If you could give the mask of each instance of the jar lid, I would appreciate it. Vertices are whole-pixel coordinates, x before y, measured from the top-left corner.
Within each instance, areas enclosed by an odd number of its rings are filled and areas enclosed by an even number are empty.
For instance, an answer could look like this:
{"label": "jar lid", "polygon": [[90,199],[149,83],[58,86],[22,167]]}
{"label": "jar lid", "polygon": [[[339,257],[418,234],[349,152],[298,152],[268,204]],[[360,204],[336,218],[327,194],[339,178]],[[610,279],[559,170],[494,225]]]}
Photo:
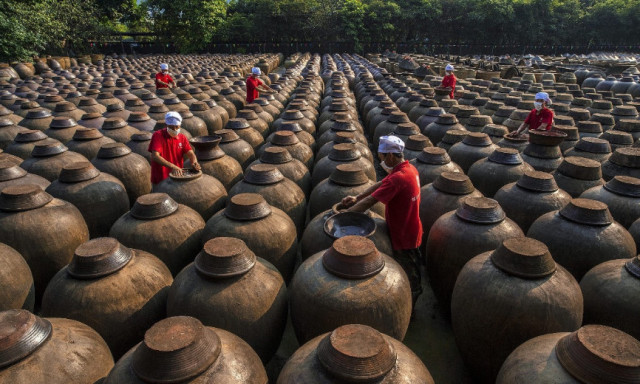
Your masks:
{"label": "jar lid", "polygon": [[623,147],[615,150],[609,160],[614,163],[618,165],[633,168],[640,168],[640,148],[627,147]]}
{"label": "jar lid", "polygon": [[255,111],[250,109],[242,109],[237,112],[237,118],[241,118],[247,120],[255,120],[259,118]]}
{"label": "jar lid", "polygon": [[331,174],[329,178],[333,183],[344,186],[355,186],[362,185],[368,182],[369,180],[362,167],[356,164],[352,163],[347,163],[345,164],[338,164]]}
{"label": "jar lid", "polygon": [[209,136],[201,136],[190,139],[190,143],[194,146],[195,150],[196,157],[200,160],[213,160],[221,158],[225,156],[224,151],[218,146],[221,141],[221,137],[218,135],[213,135]]}
{"label": "jar lid", "polygon": [[457,195],[466,195],[472,193],[475,189],[471,181],[468,176],[461,172],[443,172],[435,179],[432,185],[436,190],[446,193]]}
{"label": "jar lid", "polygon": [[123,128],[127,126],[127,123],[122,118],[116,117],[109,117],[111,118],[106,118],[103,123],[101,128],[105,130],[109,130]]}
{"label": "jar lid", "polygon": [[131,136],[131,141],[140,142],[150,141],[152,137],[153,134],[150,132],[145,132],[136,133]]}
{"label": "jar lid", "polygon": [[627,271],[635,277],[640,279],[640,255],[639,255],[626,262],[625,265]]}
{"label": "jar lid", "polygon": [[410,122],[406,122],[404,123],[399,123],[395,128],[393,132],[393,134],[398,135],[409,136],[417,134],[420,134],[420,130],[418,128],[414,123]]}
{"label": "jar lid", "polygon": [[494,224],[503,221],[506,217],[506,215],[499,204],[496,200],[484,197],[470,197],[465,199],[460,207],[456,211],[456,216],[465,221],[480,224]]}
{"label": "jar lid", "polygon": [[[477,114],[469,116],[469,125],[478,126],[483,126],[483,127],[489,124],[492,124],[492,120],[490,116]],[[477,113],[477,108],[476,111]]]}
{"label": "jar lid", "polygon": [[584,137],[576,144],[575,148],[582,151],[586,152],[595,153],[611,153],[611,147],[610,143],[606,140],[600,138],[590,137]]}
{"label": "jar lid", "polygon": [[233,118],[231,120],[230,118],[225,127],[225,128],[234,130],[250,128],[251,127],[245,118]]}
{"label": "jar lid", "polygon": [[170,215],[177,211],[180,205],[166,193],[151,193],[138,197],[130,212],[131,216],[137,219],[146,220],[150,220],[162,218]]}
{"label": "jar lid", "polygon": [[365,237],[348,235],[337,239],[333,243],[332,247],[325,252],[322,259],[323,266],[327,271],[336,276],[349,279],[360,279],[378,274],[384,267],[385,263],[384,256],[376,248],[374,243]]}
{"label": "jar lid", "polygon": [[295,109],[290,109],[283,112],[282,117],[283,120],[299,120],[304,118],[304,115],[299,110]]}
{"label": "jar lid", "polygon": [[267,164],[282,164],[287,163],[293,161],[293,158],[288,150],[284,148],[275,146],[272,146],[265,149],[260,157],[260,162]]}
{"label": "jar lid", "polygon": [[65,183],[76,183],[85,181],[93,179],[100,175],[101,172],[93,166],[90,162],[86,161],[82,161],[65,165],[62,169],[58,178],[59,181]]}
{"label": "jar lid", "polygon": [[222,278],[236,276],[244,274],[253,268],[257,259],[255,254],[249,249],[244,241],[240,239],[228,237],[217,237],[206,242],[202,251],[196,256],[194,264],[197,271],[205,277],[216,278]]}
{"label": "jar lid", "polygon": [[76,104],[74,104],[70,102],[61,102],[57,104],[56,105],[54,109],[55,112],[68,112],[77,109],[75,105]]}
{"label": "jar lid", "polygon": [[97,158],[104,159],[115,158],[124,156],[129,154],[133,151],[124,144],[117,142],[112,143],[108,143],[101,146],[97,154]]}
{"label": "jar lid", "polygon": [[324,232],[332,238],[337,239],[347,236],[354,236],[369,237],[375,232],[376,228],[375,222],[368,214],[357,212],[341,212],[329,217],[324,224]]}
{"label": "jar lid", "polygon": [[590,121],[586,120],[588,121],[580,121],[577,123],[577,127],[579,132],[588,133],[601,133],[603,132],[602,127],[600,123],[596,121]]}
{"label": "jar lid", "polygon": [[397,359],[396,351],[380,332],[366,325],[352,324],[342,326],[336,329],[321,340],[317,348],[318,360],[325,369],[338,379],[348,382],[368,382],[381,379],[395,367]]}
{"label": "jar lid", "polygon": [[598,161],[578,156],[570,156],[564,158],[562,162],[558,167],[557,172],[563,175],[580,180],[598,180],[602,178],[601,165]]}
{"label": "jar lid", "polygon": [[634,177],[618,175],[615,176],[603,186],[607,190],[613,193],[624,196],[635,198],[640,197],[640,179]]}
{"label": "jar lid", "polygon": [[230,198],[227,206],[224,211],[225,216],[233,220],[245,221],[261,219],[270,215],[272,211],[271,207],[261,195],[253,193],[241,193]]}
{"label": "jar lid", "polygon": [[221,139],[220,144],[224,144],[236,141],[240,139],[240,135],[239,137],[232,129],[223,129],[215,132],[216,135],[220,136]]}
{"label": "jar lid", "polygon": [[13,162],[5,159],[6,160],[0,160],[0,182],[8,181],[17,179],[25,176],[28,172]]}
{"label": "jar lid", "polygon": [[174,171],[170,172],[169,176],[172,180],[181,181],[188,181],[196,179],[202,176],[202,171],[198,171],[194,169],[183,168],[182,170],[182,174],[181,175],[177,175]]}
{"label": "jar lid", "polygon": [[59,116],[53,118],[49,126],[49,128],[54,129],[63,129],[70,128],[78,126],[77,122],[72,118],[63,116]]}
{"label": "jar lid", "polygon": [[300,142],[295,133],[291,131],[276,131],[271,138],[271,144],[279,146],[285,146],[294,145]]}
{"label": "jar lid", "polygon": [[34,109],[36,110],[31,110],[26,114],[25,119],[41,119],[51,117],[52,115],[50,111],[45,109]]}
{"label": "jar lid", "polygon": [[408,137],[406,141],[405,148],[412,151],[421,151],[425,148],[433,145],[429,138],[419,133],[418,134],[414,134]]}
{"label": "jar lid", "polygon": [[557,269],[556,264],[551,255],[546,245],[540,241],[530,238],[522,237],[520,238],[513,238],[505,240],[491,255],[491,260],[496,267],[511,275],[527,279],[535,279],[545,277],[554,273]]}
{"label": "jar lid", "polygon": [[388,118],[387,119],[388,122],[396,124],[402,123],[406,123],[410,122],[410,121],[407,115],[403,112],[398,110],[394,110],[394,111],[390,113]]}
{"label": "jar lid", "polygon": [[44,132],[37,130],[23,130],[17,134],[14,140],[17,143],[26,143],[38,141],[48,138],[48,137]]}
{"label": "jar lid", "polygon": [[111,112],[122,111],[124,110],[124,106],[119,103],[110,103],[112,104],[108,104],[106,108],[107,110],[107,112]]}
{"label": "jar lid", "polygon": [[453,125],[458,123],[457,117],[455,115],[447,113],[443,113],[445,114],[441,114],[436,118],[435,122],[436,124],[449,125]]}
{"label": "jar lid", "polygon": [[17,212],[26,211],[42,207],[52,201],[53,197],[47,193],[39,186],[32,184],[27,184],[23,185],[17,185],[5,187],[0,193],[0,210],[11,212]]}
{"label": "jar lid", "polygon": [[66,146],[57,140],[48,138],[40,142],[36,143],[31,153],[31,157],[47,157],[57,155],[67,151],[68,149]]}
{"label": "jar lid", "polygon": [[206,103],[199,101],[191,104],[190,109],[192,111],[205,111],[210,109],[208,105]]}
{"label": "jar lid", "polygon": [[451,159],[445,149],[438,147],[425,147],[422,151],[417,157],[417,161],[425,164],[442,165],[450,163]]}
{"label": "jar lid", "polygon": [[149,107],[149,112],[152,113],[164,113],[169,111],[168,107],[165,106],[167,105],[161,104],[154,104]]}
{"label": "jar lid", "polygon": [[490,137],[486,133],[478,132],[470,132],[463,138],[462,143],[467,145],[479,147],[484,147],[492,145],[493,143]]}
{"label": "jar lid", "polygon": [[81,107],[92,106],[98,104],[96,100],[92,98],[88,97],[84,97],[86,98],[81,98],[78,105]]}
{"label": "jar lid", "polygon": [[149,121],[151,118],[144,112],[131,112],[129,116],[127,121],[130,122],[142,122]]}
{"label": "jar lid", "polygon": [[581,382],[591,384],[602,383],[619,384],[636,383],[640,374],[640,342],[628,334],[613,328],[601,325],[585,325],[578,330],[563,337],[558,341],[555,348],[556,356],[564,369]]}
{"label": "jar lid", "polygon": [[299,123],[298,122],[290,121],[282,121],[279,131],[284,131],[299,132],[303,130]]}
{"label": "jar lid", "polygon": [[613,223],[613,219],[606,203],[594,200],[582,198],[577,198],[571,200],[566,206],[559,211],[560,215],[568,220],[581,224],[599,226],[606,226]]}
{"label": "jar lid", "polygon": [[355,144],[343,143],[339,144],[335,144],[330,151],[327,157],[332,160],[341,162],[354,161],[361,157],[361,153],[358,149]]}
{"label": "jar lid", "polygon": [[178,383],[185,382],[205,372],[217,359],[221,353],[222,345],[221,340],[214,330],[206,327],[196,318],[184,316],[176,316],[159,321],[146,332],[143,342],[139,344],[133,353],[130,366],[138,378],[148,383]]}
{"label": "jar lid", "polygon": [[356,129],[354,125],[353,125],[351,121],[347,120],[337,119],[339,120],[334,120],[330,127],[330,130],[334,131],[347,132],[352,132],[356,131]]}
{"label": "jar lid", "polygon": [[612,144],[616,144],[622,146],[631,146],[634,142],[633,136],[629,133],[611,129],[601,134],[601,138],[606,140]]}
{"label": "jar lid", "polygon": [[[435,106],[433,106],[428,108],[425,114],[427,116],[433,117],[437,117],[442,115],[446,113],[445,112],[443,108]],[[456,117],[453,115],[452,115],[452,116]],[[440,123],[442,122],[437,122]]]}
{"label": "jar lid", "polygon": [[270,164],[254,164],[249,167],[246,171],[244,177],[244,181],[251,184],[262,185],[266,185],[278,183],[284,179],[284,177],[280,171],[274,165]]}
{"label": "jar lid", "polygon": [[102,138],[103,134],[99,130],[94,128],[90,128],[78,127],[73,135],[72,139],[77,141],[92,140]]}
{"label": "jar lid", "polygon": [[517,182],[517,186],[531,191],[538,192],[556,192],[559,188],[556,182],[554,177],[550,174],[545,172],[528,170],[524,173]]}
{"label": "jar lid", "polygon": [[90,240],[77,247],[73,257],[67,269],[68,274],[75,278],[82,279],[93,279],[109,275],[114,273],[125,267],[133,257],[133,250],[124,246],[115,239],[108,237],[103,237]]}
{"label": "jar lid", "polygon": [[52,332],[52,324],[47,320],[37,316],[24,309],[13,309],[0,312],[0,368],[6,367],[19,361],[33,353],[41,346],[49,340]]}
{"label": "jar lid", "polygon": [[552,129],[547,131],[533,130],[529,130],[529,139],[530,143],[535,144],[546,146],[556,146],[560,144],[568,135],[560,130]]}

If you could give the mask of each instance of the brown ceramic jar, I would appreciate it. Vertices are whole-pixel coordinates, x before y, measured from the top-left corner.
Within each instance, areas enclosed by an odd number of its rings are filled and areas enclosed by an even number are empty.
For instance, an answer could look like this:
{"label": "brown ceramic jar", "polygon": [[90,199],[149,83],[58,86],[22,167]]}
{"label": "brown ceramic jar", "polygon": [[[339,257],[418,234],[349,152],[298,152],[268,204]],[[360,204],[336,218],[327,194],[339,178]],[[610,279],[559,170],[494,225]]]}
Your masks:
{"label": "brown ceramic jar", "polygon": [[29,172],[40,176],[52,182],[58,178],[61,172],[64,167],[73,163],[88,160],[82,155],[72,151],[68,151],[67,147],[55,139],[47,139],[36,144],[31,154],[31,157],[25,160],[20,166]]}
{"label": "brown ceramic jar", "polygon": [[284,177],[296,183],[303,191],[308,199],[311,189],[311,174],[305,165],[297,159],[294,159],[286,149],[281,147],[273,146],[265,149],[260,156],[260,158],[254,161],[250,166],[257,164],[270,164],[274,166],[282,173]]}
{"label": "brown ceramic jar", "polygon": [[48,180],[42,177],[28,172],[11,161],[5,159],[0,161],[0,191],[8,186],[15,185],[33,184],[37,185],[43,189],[45,189],[51,184]]}
{"label": "brown ceramic jar", "polygon": [[591,199],[601,201],[607,205],[614,219],[626,228],[630,227],[636,219],[640,218],[640,201],[637,199],[640,198],[640,179],[627,176],[616,176],[603,185],[591,188],[587,190],[580,195],[581,198]]}
{"label": "brown ceramic jar", "polygon": [[487,197],[493,197],[498,190],[503,186],[510,183],[515,182],[526,172],[535,170],[531,166],[523,162],[518,150],[511,148],[498,148],[487,158],[478,160],[469,169],[468,174],[475,187]]}
{"label": "brown ceramic jar", "polygon": [[559,187],[575,198],[579,197],[582,193],[591,188],[603,185],[604,181],[602,175],[600,163],[594,160],[576,156],[564,157],[564,159],[558,168],[554,173],[554,177]]}
{"label": "brown ceramic jar", "polygon": [[272,146],[283,147],[290,153],[292,157],[300,161],[310,170],[312,170],[314,165],[314,154],[312,149],[306,144],[300,141],[300,140],[293,131],[281,130],[283,131],[278,131],[269,136],[266,143],[258,150],[257,155],[261,156],[263,151]]}
{"label": "brown ceramic jar", "polygon": [[453,162],[459,165],[465,173],[468,173],[472,165],[477,161],[488,157],[498,148],[491,140],[487,134],[479,132],[470,132],[458,143],[453,145],[448,152]]}
{"label": "brown ceramic jar", "polygon": [[416,168],[419,174],[421,186],[431,183],[443,172],[464,172],[456,163],[452,162],[450,157],[444,149],[437,147],[425,147],[422,151],[415,159],[410,161]]}
{"label": "brown ceramic jar", "polygon": [[41,143],[49,137],[44,132],[36,130],[25,130],[18,133],[15,138],[14,141],[5,148],[5,153],[16,156],[22,159],[26,159],[30,157],[33,150],[36,144]]}
{"label": "brown ceramic jar", "polygon": [[[251,162],[255,160],[256,155],[253,146],[238,135],[234,129],[224,129],[216,132],[216,135],[220,136],[221,140],[219,146],[224,152],[224,153],[237,160],[243,170],[247,168]],[[233,125],[232,120],[230,120],[231,124]]]}
{"label": "brown ceramic jar", "polygon": [[348,144],[336,144],[327,156],[318,161],[312,172],[312,185],[314,188],[323,180],[329,177],[338,164],[354,164],[359,167],[364,171],[368,178],[374,181],[376,180],[376,174],[372,163],[363,156],[354,144]]}
{"label": "brown ceramic jar", "polygon": [[221,149],[219,145],[221,137],[217,135],[211,136],[203,136],[191,139],[189,143],[194,147],[196,156],[204,174],[211,176],[220,181],[227,191],[243,178],[242,168],[239,162],[234,158],[228,155]]}
{"label": "brown ceramic jar", "polygon": [[79,153],[89,160],[93,160],[97,155],[102,145],[116,142],[112,139],[104,136],[98,129],[92,128],[86,128],[78,127],[76,130],[71,140],[65,145],[70,149],[69,150]]}
{"label": "brown ceramic jar", "polygon": [[0,243],[0,284],[3,288],[0,292],[0,311],[4,311],[12,309],[24,309],[33,312],[35,301],[35,290],[33,277],[30,269],[27,263],[21,255],[14,249],[7,245]]}

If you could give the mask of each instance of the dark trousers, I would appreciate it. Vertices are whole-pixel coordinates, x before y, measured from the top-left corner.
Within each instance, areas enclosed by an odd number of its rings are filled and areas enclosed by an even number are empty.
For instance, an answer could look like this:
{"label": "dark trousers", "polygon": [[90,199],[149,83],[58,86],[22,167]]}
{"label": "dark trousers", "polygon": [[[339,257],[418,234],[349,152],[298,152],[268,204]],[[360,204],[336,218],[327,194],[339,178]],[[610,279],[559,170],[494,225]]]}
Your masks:
{"label": "dark trousers", "polygon": [[416,249],[393,250],[393,257],[401,266],[407,275],[409,280],[412,294],[413,305],[414,307],[418,297],[422,294],[421,277],[419,266],[421,258],[421,253],[419,248],[414,248]]}

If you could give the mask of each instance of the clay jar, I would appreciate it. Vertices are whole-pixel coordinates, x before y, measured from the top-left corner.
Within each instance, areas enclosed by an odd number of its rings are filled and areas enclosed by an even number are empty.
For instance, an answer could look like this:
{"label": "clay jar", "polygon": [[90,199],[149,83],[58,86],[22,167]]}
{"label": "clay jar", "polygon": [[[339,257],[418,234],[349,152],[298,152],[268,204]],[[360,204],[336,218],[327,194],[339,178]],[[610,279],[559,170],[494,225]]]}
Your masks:
{"label": "clay jar", "polygon": [[316,384],[334,382],[338,379],[340,383],[356,383],[373,381],[382,384],[405,384],[416,383],[433,384],[434,380],[429,372],[422,362],[410,349],[400,342],[365,325],[355,324],[342,326],[329,333],[323,334],[311,340],[298,349],[291,357],[283,368],[276,384],[295,384],[299,383]]}
{"label": "clay jar", "polygon": [[296,109],[290,109],[283,112],[280,117],[274,121],[272,128],[275,131],[279,131],[281,126],[286,122],[294,122],[298,123],[303,130],[313,135],[316,131],[316,127],[314,123],[309,119],[304,116],[302,112]]}
{"label": "clay jar", "polygon": [[437,147],[425,147],[422,151],[415,159],[410,161],[416,168],[419,174],[421,186],[431,183],[443,172],[463,172],[459,166],[451,161],[450,157],[444,149]]}
{"label": "clay jar", "polygon": [[130,204],[134,203],[138,197],[151,192],[151,171],[150,164],[141,156],[132,152],[130,148],[119,142],[103,145],[98,152],[96,158],[90,162],[99,170],[109,174],[119,179],[125,186],[129,199]]}
{"label": "clay jar", "polygon": [[144,112],[132,112],[127,120],[127,122],[130,126],[139,130],[143,132],[152,132],[157,122],[157,121],[152,119]]}
{"label": "clay jar", "polygon": [[116,358],[121,356],[141,339],[146,329],[156,322],[165,317],[165,307],[169,287],[173,281],[170,271],[158,258],[144,251],[130,249],[119,243],[116,239],[104,237],[92,240],[78,247],[69,265],[59,271],[49,284],[43,298],[42,311],[45,316],[71,318],[89,325],[104,338]]}
{"label": "clay jar", "polygon": [[199,171],[188,170],[183,172],[183,176],[176,176],[170,173],[169,177],[153,187],[153,192],[160,193],[166,193],[179,204],[183,204],[191,208],[200,214],[205,221],[209,219],[215,213],[224,208],[227,200],[227,192],[223,185],[215,178]]}
{"label": "clay jar", "polygon": [[[0,193],[0,242],[10,246],[20,253],[28,263],[33,275],[36,289],[36,300],[39,301],[49,281],[57,271],[69,263],[73,255],[75,248],[89,239],[89,233],[85,222],[79,210],[70,203],[54,198],[36,185],[29,184],[5,187]],[[14,235],[20,232],[20,236]]]}
{"label": "clay jar", "polygon": [[177,276],[170,290],[167,305],[168,316],[186,315],[195,317],[205,325],[219,327],[240,337],[250,345],[265,363],[273,357],[280,343],[286,324],[288,311],[286,286],[278,270],[270,263],[256,256],[242,240],[226,237],[208,240],[193,263],[184,268]]}
{"label": "clay jar", "polygon": [[611,155],[611,146],[609,142],[601,138],[585,137],[578,142],[575,147],[568,150],[563,154],[566,156],[578,156],[594,160],[602,163],[607,160],[608,160]]}
{"label": "clay jar", "polygon": [[31,153],[36,144],[44,141],[48,136],[43,132],[35,130],[25,130],[18,133],[15,138],[14,141],[5,148],[5,152],[23,159],[28,159],[31,155]]}
{"label": "clay jar", "polygon": [[606,204],[593,200],[579,198],[573,200],[563,208],[558,211],[552,211],[540,217],[533,223],[526,235],[545,243],[557,261],[573,274],[579,281],[588,270],[601,263],[615,259],[628,259],[636,256],[636,246],[632,237],[624,227],[613,220]]}
{"label": "clay jar", "polygon": [[523,377],[531,384],[560,383],[572,384],[591,383],[614,383],[633,382],[638,375],[640,368],[640,342],[624,332],[603,325],[586,325],[575,332],[569,333],[561,332],[538,336],[524,343],[513,351],[505,361],[498,375],[496,384],[514,384],[522,382]]}
{"label": "clay jar", "polygon": [[252,127],[245,119],[241,118],[230,119],[224,128],[231,130],[243,140],[250,144],[254,151],[255,151],[264,143],[264,139],[261,133]]}
{"label": "clay jar", "polygon": [[640,178],[640,148],[631,148],[628,147],[624,148],[620,148],[616,149],[609,159],[602,164],[602,172],[604,181],[608,181],[617,175],[629,176],[637,178]]}
{"label": "clay jar", "polygon": [[222,118],[219,113],[216,112],[216,110],[212,109],[204,102],[198,101],[200,102],[195,102],[190,106],[190,110],[194,116],[198,117],[204,121],[209,135],[213,135],[217,131],[223,129],[223,122]]}
{"label": "clay jar", "polygon": [[427,260],[427,269],[432,288],[445,316],[449,316],[450,310],[451,297],[456,279],[466,262],[480,253],[495,249],[506,239],[525,236],[517,224],[507,217],[497,201],[482,197],[465,198],[462,205],[454,211],[448,212],[435,221],[429,233],[426,246]]}
{"label": "clay jar", "polygon": [[525,172],[534,170],[531,166],[523,162],[519,154],[518,150],[510,148],[497,148],[488,158],[479,160],[470,167],[468,174],[475,187],[487,197],[493,197],[498,190],[503,186],[512,182],[516,182]]}
{"label": "clay jar", "polygon": [[0,284],[3,288],[0,294],[0,311],[4,311],[12,309],[24,309],[33,312],[35,301],[35,292],[34,281],[29,266],[22,256],[14,249],[4,244],[0,243]]}
{"label": "clay jar", "polygon": [[331,175],[331,174],[338,164],[345,164],[349,163],[354,164],[361,168],[372,181],[376,180],[375,170],[371,162],[362,156],[360,152],[354,144],[336,144],[327,156],[318,161],[313,169],[312,176],[312,185],[314,188],[323,180]]}
{"label": "clay jar", "polygon": [[82,154],[86,159],[91,160],[95,158],[102,145],[116,142],[112,139],[104,136],[98,129],[92,128],[77,128],[71,140],[66,144],[69,150]]}
{"label": "clay jar", "polygon": [[640,179],[626,176],[616,176],[602,186],[597,186],[589,189],[581,194],[579,197],[601,201],[607,205],[614,219],[626,228],[630,227],[636,219],[640,218],[640,207],[639,203],[640,193]]}
{"label": "clay jar", "polygon": [[481,159],[489,157],[498,147],[493,143],[487,134],[478,132],[469,132],[460,143],[454,144],[448,152],[454,162],[460,166],[465,173],[469,171],[472,164]]}
{"label": "clay jar", "polygon": [[10,120],[5,118],[0,118],[0,149],[5,149],[8,145],[12,143],[16,136],[21,132],[26,130],[26,129],[16,124]]}
{"label": "clay jar", "polygon": [[221,140],[220,136],[215,135],[213,136],[203,136],[191,139],[190,142],[195,149],[195,153],[203,173],[213,177],[222,183],[222,184],[227,191],[235,184],[243,178],[242,168],[239,162],[232,157],[227,155],[219,146]]}
{"label": "clay jar", "polygon": [[45,132],[46,135],[63,143],[64,144],[71,140],[78,126],[78,124],[72,118],[66,117],[55,117],[52,121],[49,127]]}
{"label": "clay jar", "polygon": [[58,141],[54,139],[47,139],[36,144],[31,154],[31,158],[25,160],[20,166],[29,172],[43,177],[51,182],[58,178],[63,167],[70,164],[81,161],[88,160],[80,154],[68,150],[68,148]]}
{"label": "clay jar", "polygon": [[136,384],[166,382],[178,383],[266,384],[268,380],[265,370],[258,356],[245,341],[229,332],[215,328],[203,326],[199,320],[191,317],[177,316],[162,320],[150,328],[145,334],[143,341],[126,353],[118,362],[102,384]]}
{"label": "clay jar", "polygon": [[130,126],[121,118],[107,118],[104,122],[100,130],[103,135],[112,139],[117,142],[122,143],[126,143],[131,140],[131,136],[134,134],[141,133],[138,129]]}
{"label": "clay jar", "polygon": [[542,131],[535,131],[529,131],[529,143],[523,152],[522,159],[538,171],[547,172],[554,172],[562,162],[562,151],[559,145],[568,135],[560,130]]}
{"label": "clay jar", "polygon": [[577,330],[582,323],[583,299],[579,285],[572,275],[561,266],[556,264],[546,246],[541,242],[524,237],[507,239],[495,251],[482,253],[467,262],[459,274],[453,291],[451,309],[452,325],[457,345],[467,366],[479,382],[493,383],[503,362],[514,349],[522,343],[534,337],[555,332],[565,332]]}
{"label": "clay jar", "polygon": [[20,126],[29,129],[34,130],[45,131],[50,125],[54,117],[52,115],[50,111],[43,109],[35,109],[27,113],[23,120],[20,121]]}
{"label": "clay jar", "polygon": [[37,185],[43,189],[45,189],[51,184],[48,180],[40,176],[29,173],[25,170],[9,160],[5,159],[0,161],[0,191],[8,186],[15,185],[33,184]]}
{"label": "clay jar", "polygon": [[284,177],[296,183],[303,191],[308,199],[311,189],[311,174],[305,165],[297,159],[294,159],[288,151],[284,147],[267,147],[262,153],[259,159],[253,162],[251,165],[260,164],[270,164],[274,166],[282,173]]}
{"label": "clay jar", "polygon": [[559,187],[575,198],[580,196],[583,192],[590,188],[603,185],[604,183],[599,162],[586,158],[574,156],[566,157],[554,173],[554,177]]}
{"label": "clay jar", "polygon": [[182,121],[181,128],[185,131],[189,133],[193,137],[201,136],[208,134],[206,123],[200,118],[195,116],[188,110],[180,110],[179,112],[183,119]]}
{"label": "clay jar", "polygon": [[407,330],[411,313],[411,295],[408,279],[399,264],[390,257],[379,252],[371,240],[358,236],[346,236],[336,240],[328,251],[318,253],[305,260],[296,272],[290,286],[290,301],[291,317],[295,333],[299,342],[304,343],[321,334],[346,324],[364,324],[399,340],[403,339]]}
{"label": "clay jar", "polygon": [[[232,129],[224,129],[216,132],[221,138],[219,145],[222,150],[228,155],[237,160],[243,170],[247,168],[251,162],[255,160],[255,151],[251,144],[243,139]],[[246,130],[251,128],[245,128]]]}
{"label": "clay jar", "polygon": [[437,146],[444,136],[447,131],[454,129],[462,130],[466,130],[463,125],[459,124],[457,119],[455,115],[451,114],[442,114],[437,117],[435,121],[429,124],[423,129],[422,133],[430,139],[433,144]]}
{"label": "clay jar", "polygon": [[0,313],[0,327],[2,331],[3,343],[1,347],[2,355],[0,362],[0,382],[16,384],[47,383],[65,383],[94,384],[107,375],[113,366],[113,359],[108,347],[100,335],[88,326],[77,321],[61,318],[44,319],[24,310],[9,310]]}
{"label": "clay jar", "polygon": [[243,109],[238,111],[237,118],[243,118],[249,126],[262,135],[263,139],[268,136],[269,132],[269,125],[266,121],[259,117],[257,113],[250,109]]}
{"label": "clay jar", "polygon": [[262,146],[258,152],[258,156],[261,156],[263,151],[272,146],[283,147],[290,153],[292,157],[300,161],[310,170],[312,170],[314,165],[314,154],[312,149],[306,144],[300,141],[300,140],[293,131],[278,131],[270,135],[266,144]]}
{"label": "clay jar", "polygon": [[548,173],[536,171],[527,171],[517,182],[508,184],[502,187],[494,196],[495,200],[498,201],[508,217],[512,219],[526,233],[529,229],[532,223],[539,217],[546,213],[563,208],[566,205],[571,201],[571,196],[566,192],[559,188],[553,176]]}
{"label": "clay jar", "polygon": [[386,121],[384,121],[378,124],[373,131],[372,143],[375,149],[377,150],[379,143],[380,137],[388,135],[395,131],[398,125],[402,123],[409,123],[413,125],[410,121],[407,115],[403,112],[398,110],[390,113]]}
{"label": "clay jar", "polygon": [[111,228],[109,235],[115,238],[125,246],[146,251],[156,256],[165,263],[174,276],[185,266],[192,261],[200,250],[200,239],[205,223],[201,216],[194,210],[184,205],[179,204],[165,193],[151,193],[139,197],[129,212],[118,219]]}
{"label": "clay jar", "polygon": [[142,133],[132,135],[131,139],[126,145],[135,153],[143,157],[151,164],[151,154],[148,150],[149,146],[152,136],[152,132],[140,132]]}

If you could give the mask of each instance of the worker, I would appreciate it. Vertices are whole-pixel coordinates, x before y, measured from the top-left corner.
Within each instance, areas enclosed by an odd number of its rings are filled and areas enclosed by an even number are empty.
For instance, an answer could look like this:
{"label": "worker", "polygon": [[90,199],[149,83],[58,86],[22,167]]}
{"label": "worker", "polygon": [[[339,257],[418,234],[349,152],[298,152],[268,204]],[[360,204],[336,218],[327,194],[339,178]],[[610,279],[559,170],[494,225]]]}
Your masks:
{"label": "worker", "polygon": [[261,74],[261,70],[257,67],[252,67],[252,74],[247,78],[246,82],[247,94],[246,99],[246,103],[248,104],[252,103],[255,99],[259,97],[259,91],[265,92],[269,93],[275,91],[267,86],[259,77]]}
{"label": "worker", "polygon": [[193,169],[199,171],[201,168],[186,136],[180,133],[182,120],[181,116],[178,112],[173,111],[165,113],[165,121],[166,127],[153,133],[148,150],[151,154],[151,181],[154,185],[159,183],[168,177],[171,172],[178,177],[183,175],[183,166],[185,156],[189,159]]}
{"label": "worker", "polygon": [[380,201],[385,205],[385,216],[391,239],[394,259],[400,264],[408,276],[411,287],[414,308],[418,297],[422,292],[419,264],[421,257],[419,248],[421,244],[423,231],[419,216],[420,196],[420,190],[419,175],[417,169],[404,158],[403,153],[405,144],[398,136],[381,136],[378,148],[378,155],[383,169],[388,173],[386,177],[357,196],[347,196],[342,201],[343,206],[348,207],[348,211],[357,212],[364,212]]}
{"label": "worker", "polygon": [[160,65],[160,72],[157,73],[155,77],[156,89],[165,88],[171,88],[176,85],[174,81],[168,72],[169,66],[165,62]]}
{"label": "worker", "polygon": [[510,132],[509,137],[516,137],[522,134],[526,130],[550,130],[553,124],[554,113],[547,107],[552,104],[547,92],[538,92],[535,96],[534,107],[523,122],[516,131]]}
{"label": "worker", "polygon": [[457,79],[453,73],[454,69],[454,68],[451,64],[447,64],[445,68],[445,74],[446,74],[443,79],[441,85],[442,88],[445,88],[450,90],[450,99],[454,99],[454,96]]}

